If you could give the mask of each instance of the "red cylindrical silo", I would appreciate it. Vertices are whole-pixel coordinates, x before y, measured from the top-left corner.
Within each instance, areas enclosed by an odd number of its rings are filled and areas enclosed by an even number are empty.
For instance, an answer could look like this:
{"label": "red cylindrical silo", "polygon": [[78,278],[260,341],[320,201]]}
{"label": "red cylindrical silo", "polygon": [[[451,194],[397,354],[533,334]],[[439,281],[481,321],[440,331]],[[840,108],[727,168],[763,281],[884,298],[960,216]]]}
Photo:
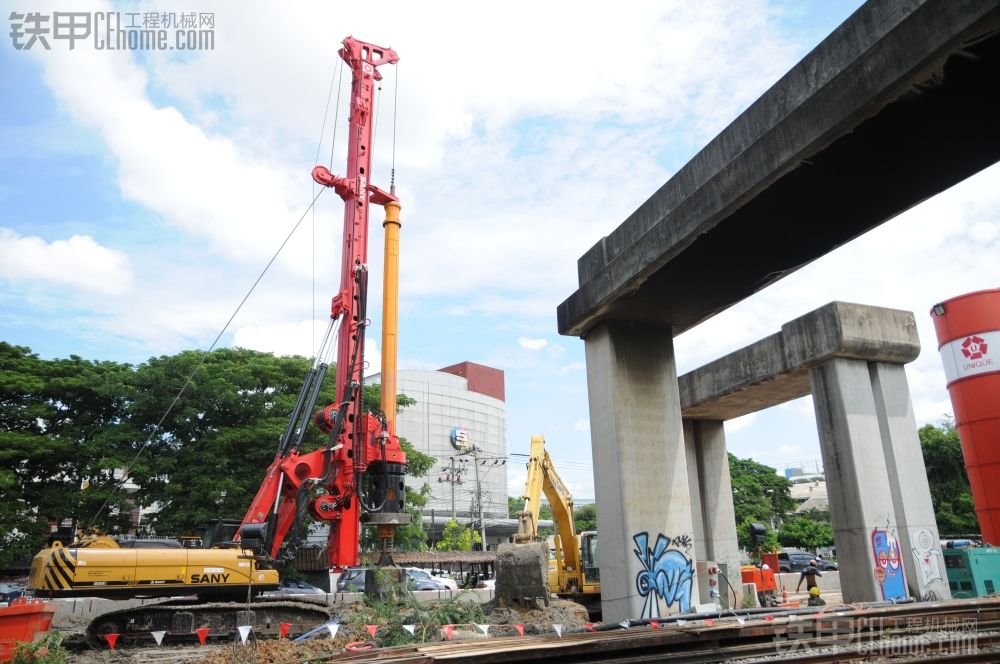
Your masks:
{"label": "red cylindrical silo", "polygon": [[965,463],[984,542],[995,545],[1000,544],[1000,288],[974,292],[953,298],[936,305],[931,310]]}

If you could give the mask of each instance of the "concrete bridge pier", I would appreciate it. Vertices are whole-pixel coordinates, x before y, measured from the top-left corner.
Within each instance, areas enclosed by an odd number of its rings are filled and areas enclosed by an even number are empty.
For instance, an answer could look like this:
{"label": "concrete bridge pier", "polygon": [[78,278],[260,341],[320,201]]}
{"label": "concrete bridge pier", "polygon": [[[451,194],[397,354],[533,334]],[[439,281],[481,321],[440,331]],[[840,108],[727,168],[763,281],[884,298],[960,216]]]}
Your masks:
{"label": "concrete bridge pier", "polygon": [[903,365],[838,357],[809,370],[829,492],[830,508],[839,562],[846,573],[841,576],[843,595],[851,601],[876,601],[913,596],[920,598],[945,598],[950,597],[939,548],[938,533],[931,502]]}
{"label": "concrete bridge pier", "polygon": [[719,578],[718,597],[702,597],[703,602],[719,601],[725,607],[738,608],[742,602],[742,586],[740,572],[741,554],[737,538],[730,472],[723,420],[697,420],[683,419],[683,425],[695,544],[695,558],[699,561],[711,561],[725,566],[727,579]]}
{"label": "concrete bridge pier", "polygon": [[635,617],[655,617],[686,611],[700,602],[695,573],[695,547],[687,460],[683,434],[671,328],[663,325],[605,321],[590,331],[585,340],[596,501],[600,526],[600,557],[603,620],[609,622]]}
{"label": "concrete bridge pier", "polygon": [[926,483],[927,474],[920,445],[912,443],[919,440],[908,384],[903,365],[876,362],[869,365],[889,477],[903,552],[902,556],[911,594],[918,599],[940,600],[950,598],[946,570],[939,546],[939,534],[930,493]]}

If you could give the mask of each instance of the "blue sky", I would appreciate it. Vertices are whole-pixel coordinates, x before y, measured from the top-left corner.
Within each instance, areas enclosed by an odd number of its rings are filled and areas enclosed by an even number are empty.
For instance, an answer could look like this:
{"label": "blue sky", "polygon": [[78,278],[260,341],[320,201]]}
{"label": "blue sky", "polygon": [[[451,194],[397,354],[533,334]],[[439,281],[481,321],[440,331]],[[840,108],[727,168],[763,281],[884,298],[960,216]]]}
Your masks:
{"label": "blue sky", "polygon": [[[4,27],[0,50],[0,338],[53,358],[70,355],[140,363],[151,356],[208,346],[313,196],[310,172],[318,149],[329,160],[332,118],[319,134],[340,40],[348,34],[395,48],[402,61],[386,70],[371,180],[385,188],[393,160],[403,207],[399,359],[404,368],[434,369],[468,359],[500,368],[507,374],[508,452],[527,453],[531,434],[544,433],[562,475],[579,498],[593,497],[583,342],[556,334],[555,307],[576,289],[576,258],[612,230],[706,143],[856,8],[859,2],[623,2],[611,13],[585,3],[438,3],[432,17],[423,3],[386,2],[368,6],[327,3],[200,3],[74,3],[72,11],[203,12],[215,15],[215,48],[179,56],[172,52],[93,51],[89,42],[16,51]],[[677,360],[682,373],[778,330],[781,324],[836,298],[915,311],[925,351],[907,368],[919,422],[935,421],[951,409],[927,311],[935,301],[1000,283],[1000,188],[994,167],[916,208],[677,339]],[[269,352],[310,354],[339,278],[340,200],[323,195],[223,340]],[[730,451],[778,466],[815,463],[820,457],[810,400],[804,399],[726,424]],[[374,211],[370,242],[372,339],[380,338],[381,211]],[[341,122],[332,170],[342,169],[345,142]],[[24,6],[0,0],[3,20]],[[31,10],[47,13],[67,7],[34,2]],[[509,476],[512,494],[524,479],[515,466]]]}

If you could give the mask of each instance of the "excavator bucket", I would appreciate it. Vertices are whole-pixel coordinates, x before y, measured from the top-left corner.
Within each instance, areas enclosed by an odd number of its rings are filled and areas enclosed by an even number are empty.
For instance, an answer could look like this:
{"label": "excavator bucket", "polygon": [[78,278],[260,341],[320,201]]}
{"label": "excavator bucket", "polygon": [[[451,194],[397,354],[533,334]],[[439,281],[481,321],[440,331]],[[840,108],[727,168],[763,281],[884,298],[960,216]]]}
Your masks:
{"label": "excavator bucket", "polygon": [[495,595],[499,605],[506,608],[538,609],[549,605],[550,591],[548,580],[548,571],[549,549],[545,542],[518,544],[501,544],[497,550]]}

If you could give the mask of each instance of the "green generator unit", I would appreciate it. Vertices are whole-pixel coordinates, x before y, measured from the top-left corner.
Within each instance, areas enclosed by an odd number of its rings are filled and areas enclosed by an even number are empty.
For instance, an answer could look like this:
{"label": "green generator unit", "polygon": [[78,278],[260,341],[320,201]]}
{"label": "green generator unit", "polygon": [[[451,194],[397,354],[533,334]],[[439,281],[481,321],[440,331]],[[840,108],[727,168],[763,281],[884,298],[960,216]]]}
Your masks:
{"label": "green generator unit", "polygon": [[983,597],[995,594],[1000,587],[1000,547],[975,547],[971,547],[953,549],[947,548],[942,550],[944,557],[950,589],[953,597],[957,599],[973,597]]}

